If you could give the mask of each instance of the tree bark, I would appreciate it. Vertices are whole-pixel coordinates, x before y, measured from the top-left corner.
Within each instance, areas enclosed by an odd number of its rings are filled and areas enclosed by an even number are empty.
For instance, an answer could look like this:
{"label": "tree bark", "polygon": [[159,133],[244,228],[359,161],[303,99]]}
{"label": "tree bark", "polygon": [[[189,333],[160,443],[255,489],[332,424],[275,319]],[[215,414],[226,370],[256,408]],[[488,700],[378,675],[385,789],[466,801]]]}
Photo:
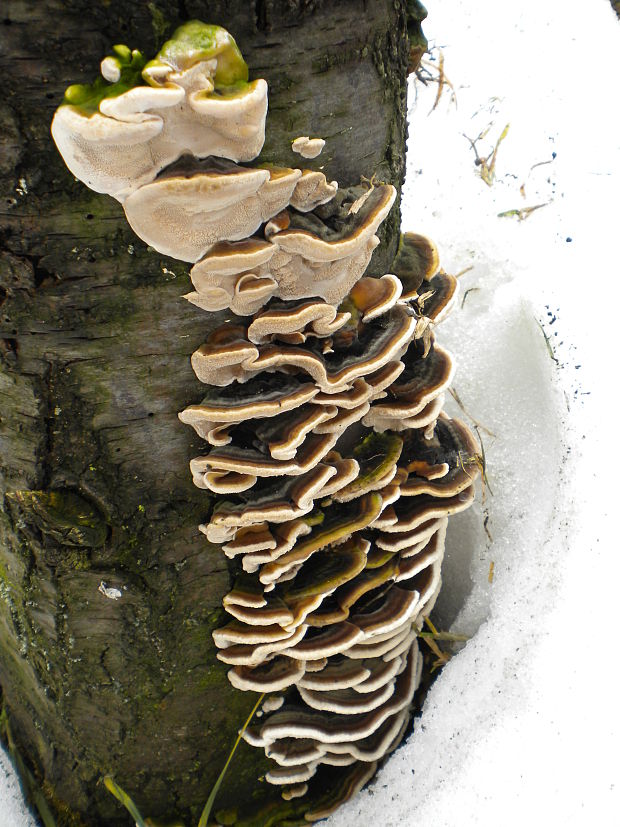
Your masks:
{"label": "tree bark", "polygon": [[[108,771],[132,796],[144,814],[194,824],[256,696],[232,689],[216,656],[210,632],[223,622],[220,599],[230,588],[229,572],[222,551],[208,544],[197,528],[210,508],[207,495],[192,486],[187,461],[201,450],[198,438],[176,418],[178,410],[201,399],[204,391],[191,370],[189,357],[224,314],[206,314],[180,299],[190,288],[187,265],[157,254],[133,235],[116,200],[92,192],[69,175],[49,136],[49,124],[67,84],[91,81],[112,44],[122,42],[151,56],[179,23],[195,18],[225,26],[235,37],[254,77],[264,77],[269,83],[267,138],[260,160],[298,167],[300,159],[290,151],[291,139],[304,134],[326,138],[326,150],[316,161],[303,162],[348,186],[374,175],[401,188],[404,172],[407,65],[425,48],[419,25],[425,11],[412,0],[246,0],[127,3],[122,0],[7,0],[3,7],[0,55],[4,92],[0,107],[0,496],[0,679],[3,701],[17,749],[43,789],[60,824],[127,825],[132,822],[98,781]],[[284,806],[274,789],[256,781],[264,771],[261,751],[242,746],[218,797],[218,808],[237,808],[239,823],[295,824],[294,802]],[[394,254],[399,230],[398,208],[394,208],[370,271],[385,273]],[[111,600],[105,589],[117,589],[123,596]]]}

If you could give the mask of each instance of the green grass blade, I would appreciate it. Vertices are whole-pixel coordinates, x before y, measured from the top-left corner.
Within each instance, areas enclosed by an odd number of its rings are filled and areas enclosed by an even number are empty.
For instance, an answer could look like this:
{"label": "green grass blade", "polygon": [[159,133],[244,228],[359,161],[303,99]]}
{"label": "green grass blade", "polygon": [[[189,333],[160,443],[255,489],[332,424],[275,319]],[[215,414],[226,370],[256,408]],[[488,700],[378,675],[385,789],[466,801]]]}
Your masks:
{"label": "green grass blade", "polygon": [[250,723],[254,715],[265,695],[263,692],[259,697],[238,735],[236,740],[225,764],[213,787],[206,803],[199,822],[198,827],[207,827],[212,808],[218,791],[244,732]]}
{"label": "green grass blade", "polygon": [[6,737],[9,753],[16,770],[20,784],[27,800],[35,806],[45,827],[57,827],[57,823],[52,813],[41,788],[35,777],[25,764],[16,748],[7,714],[6,707],[2,706],[0,713],[0,730]]}
{"label": "green grass blade", "polygon": [[140,814],[135,804],[128,794],[115,782],[111,776],[107,775],[102,779],[106,787],[128,811],[136,823],[137,827],[148,827]]}

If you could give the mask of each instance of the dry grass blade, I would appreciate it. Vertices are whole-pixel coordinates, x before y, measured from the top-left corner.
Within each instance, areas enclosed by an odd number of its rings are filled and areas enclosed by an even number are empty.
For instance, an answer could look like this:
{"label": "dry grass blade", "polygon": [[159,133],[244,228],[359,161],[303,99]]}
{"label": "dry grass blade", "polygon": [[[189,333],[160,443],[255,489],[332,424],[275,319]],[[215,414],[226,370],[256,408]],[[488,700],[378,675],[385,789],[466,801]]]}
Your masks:
{"label": "dry grass blade", "polygon": [[452,655],[441,650],[436,641],[438,640],[455,643],[456,642],[467,642],[469,637],[462,635],[446,632],[439,632],[428,617],[424,619],[426,624],[431,632],[418,631],[418,637],[425,641],[437,659],[432,665],[431,672],[442,667],[451,659]]}
{"label": "dry grass blade", "polygon": [[127,810],[136,823],[136,827],[147,827],[145,820],[142,817],[131,797],[115,782],[111,776],[107,775],[103,779],[104,785]]}
{"label": "dry grass blade", "polygon": [[441,650],[432,638],[423,638],[433,653],[436,655],[437,659],[432,665],[431,672],[444,666],[450,659],[450,655],[441,651]]}
{"label": "dry grass blade", "polygon": [[480,434],[480,429],[477,423],[474,427],[480,444],[481,452],[479,458],[480,462],[479,465],[484,487],[489,490],[489,492],[493,497],[493,493],[488,481],[486,458],[483,440]]}
{"label": "dry grass blade", "polygon": [[420,632],[418,635],[421,639],[437,641],[456,642],[467,642],[470,637],[463,635],[454,633],[437,631],[435,632]]}
{"label": "dry grass blade", "polygon": [[479,169],[482,180],[490,187],[495,179],[495,167],[499,148],[509,131],[510,125],[506,124],[495,145],[490,155],[483,157],[479,155],[477,148],[477,143],[485,137],[491,127],[488,127],[480,133],[476,139],[472,139],[463,133],[463,135],[469,142],[475,154],[475,164]]}
{"label": "dry grass blade", "polygon": [[488,166],[486,170],[486,178],[483,174],[484,170],[481,171],[481,176],[489,186],[491,186],[495,177],[495,167],[499,146],[506,137],[509,130],[509,123],[504,128],[492,152]]}
{"label": "dry grass blade", "polygon": [[433,112],[436,108],[441,98],[444,87],[447,81],[444,71],[444,54],[439,50],[439,62],[437,84],[437,91],[435,100],[430,111]]}
{"label": "dry grass blade", "polygon": [[559,359],[555,356],[551,342],[545,331],[541,322],[535,317],[534,317],[541,331],[544,338],[547,350],[550,357],[555,363],[559,365]]}
{"label": "dry grass blade", "polygon": [[266,695],[263,692],[259,697],[240,731],[225,764],[212,789],[199,821],[198,827],[207,827],[209,818],[216,796],[237,748],[245,731],[249,725],[260,704]]}
{"label": "dry grass blade", "polygon": [[436,109],[441,99],[446,87],[450,90],[450,101],[457,107],[457,99],[455,90],[453,85],[447,77],[444,70],[445,59],[442,50],[437,48],[438,56],[438,66],[432,59],[432,55],[435,49],[431,49],[428,54],[431,56],[431,60],[427,60],[423,59],[415,73],[416,79],[426,87],[431,83],[437,83],[437,90],[435,99],[432,107],[429,111],[429,115]]}
{"label": "dry grass blade", "polygon": [[[463,412],[476,428],[481,430],[494,439],[497,436],[489,429],[480,423],[468,412],[455,388],[449,388],[449,391],[455,401]],[[477,289],[476,287],[471,289]]]}
{"label": "dry grass blade", "polygon": [[520,221],[527,219],[532,213],[550,204],[552,202],[544,202],[544,203],[522,208],[516,208],[498,213],[498,217],[516,217]]}

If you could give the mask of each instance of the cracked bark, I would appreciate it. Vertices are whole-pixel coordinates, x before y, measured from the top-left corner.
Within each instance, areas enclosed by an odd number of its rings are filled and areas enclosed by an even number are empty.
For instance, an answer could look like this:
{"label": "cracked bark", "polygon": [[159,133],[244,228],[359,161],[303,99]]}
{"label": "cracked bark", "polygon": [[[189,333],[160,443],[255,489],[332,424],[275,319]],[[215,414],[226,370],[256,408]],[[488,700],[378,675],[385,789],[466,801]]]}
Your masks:
{"label": "cracked bark", "polygon": [[[207,496],[192,486],[187,460],[201,450],[199,439],[177,421],[177,411],[201,398],[203,390],[191,371],[189,356],[223,314],[208,316],[179,298],[190,289],[187,266],[153,252],[133,235],[118,204],[73,180],[48,136],[51,117],[68,83],[92,81],[112,43],[124,42],[151,55],[178,24],[194,17],[223,25],[234,34],[254,76],[267,78],[270,90],[267,139],[261,159],[296,166],[301,160],[289,150],[292,138],[306,134],[327,138],[326,151],[307,167],[322,168],[345,187],[373,174],[400,187],[404,173],[406,63],[422,49],[419,5],[401,0],[246,0],[127,3],[116,0],[95,4],[87,0],[6,0],[0,29],[0,63],[4,86],[0,112],[0,683],[13,737],[62,824],[129,825],[131,820],[97,781],[107,771],[133,796],[144,814],[195,822],[238,730],[256,697],[232,689],[214,651],[210,631],[222,623],[221,598],[230,586],[226,558],[196,531],[208,508]],[[272,814],[254,816],[256,824],[283,823],[275,792],[255,780],[262,774],[261,751],[242,747],[218,798],[218,806]],[[396,208],[371,269],[385,273],[396,247],[399,215]],[[98,590],[101,583],[120,590],[122,598],[112,601]]]}

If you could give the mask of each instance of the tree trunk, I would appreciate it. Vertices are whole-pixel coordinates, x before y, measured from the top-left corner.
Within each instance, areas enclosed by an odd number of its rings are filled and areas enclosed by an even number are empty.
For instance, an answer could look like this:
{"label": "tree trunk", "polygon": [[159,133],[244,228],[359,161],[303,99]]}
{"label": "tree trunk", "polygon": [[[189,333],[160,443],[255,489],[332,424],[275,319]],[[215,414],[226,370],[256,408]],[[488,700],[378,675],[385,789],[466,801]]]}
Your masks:
{"label": "tree trunk", "polygon": [[[264,77],[269,83],[267,138],[260,160],[298,167],[300,159],[290,151],[291,139],[301,135],[322,136],[328,143],[319,160],[306,162],[347,187],[374,175],[401,188],[404,171],[407,63],[423,52],[422,7],[410,0],[214,0],[161,0],[131,5],[121,0],[5,0],[1,29],[0,176],[1,195],[0,338],[0,683],[14,742],[51,804],[59,824],[126,825],[132,822],[98,781],[108,771],[133,796],[143,813],[194,824],[256,696],[232,689],[216,656],[210,632],[222,623],[221,598],[231,587],[225,559],[196,529],[210,507],[206,493],[193,487],[187,461],[201,449],[199,439],[176,418],[178,410],[201,399],[204,390],[191,370],[189,357],[224,314],[208,315],[179,298],[190,289],[187,265],[156,253],[133,235],[116,200],[92,192],[69,175],[48,134],[52,115],[69,83],[90,82],[113,44],[123,42],[151,57],[179,23],[195,18],[222,25],[234,35],[254,77]],[[264,771],[262,752],[242,745],[218,798],[218,807],[256,814],[244,824],[294,823],[294,802],[283,804],[276,790],[256,781]],[[370,271],[383,273],[389,268],[398,238],[398,208],[394,208]]]}

